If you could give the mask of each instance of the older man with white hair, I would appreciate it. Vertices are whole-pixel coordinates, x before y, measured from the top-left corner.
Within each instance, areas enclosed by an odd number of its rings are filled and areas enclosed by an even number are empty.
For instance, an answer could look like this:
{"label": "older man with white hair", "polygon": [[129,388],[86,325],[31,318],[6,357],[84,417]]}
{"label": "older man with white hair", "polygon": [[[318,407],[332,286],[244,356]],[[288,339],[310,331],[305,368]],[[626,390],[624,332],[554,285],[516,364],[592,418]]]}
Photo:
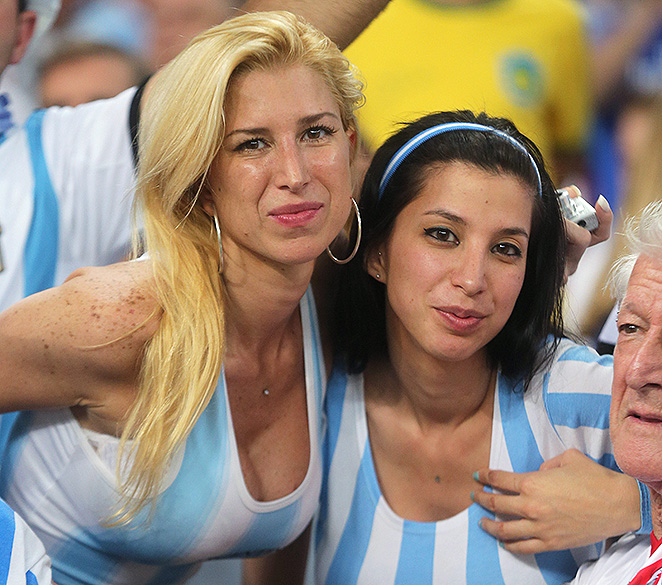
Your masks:
{"label": "older man with white hair", "polygon": [[610,418],[610,430],[616,462],[624,472],[646,484],[651,494],[653,533],[648,537],[626,535],[616,542],[599,560],[581,567],[572,585],[661,585],[662,579],[662,201],[648,205],[638,218],[631,221],[626,231],[632,254],[621,259],[614,267],[611,277],[612,288],[619,300],[618,339],[614,355],[614,372]]}

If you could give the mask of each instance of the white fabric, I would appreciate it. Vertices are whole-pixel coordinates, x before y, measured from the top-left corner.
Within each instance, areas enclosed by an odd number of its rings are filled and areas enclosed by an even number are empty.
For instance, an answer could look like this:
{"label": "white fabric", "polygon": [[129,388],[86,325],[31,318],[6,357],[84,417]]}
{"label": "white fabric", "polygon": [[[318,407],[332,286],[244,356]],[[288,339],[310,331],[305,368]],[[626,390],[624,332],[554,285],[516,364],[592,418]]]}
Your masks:
{"label": "white fabric", "polygon": [[662,558],[662,547],[658,548],[654,555],[650,556],[651,548],[650,536],[642,535],[626,534],[615,543],[596,561],[587,563],[581,567],[571,585],[627,585],[641,569],[651,563]]}
{"label": "white fabric", "polygon": [[131,151],[128,112],[136,89],[131,89],[110,100],[103,100],[71,108],[50,108],[45,113],[40,137],[47,173],[35,173],[30,153],[27,130],[23,128],[14,132],[0,146],[0,246],[5,268],[0,274],[0,311],[24,297],[24,281],[31,276],[24,271],[25,248],[33,219],[35,205],[34,190],[50,184],[57,200],[59,239],[57,243],[57,260],[53,285],[61,284],[75,268],[90,265],[104,265],[121,260],[128,251],[130,244],[130,211],[134,181],[134,165]]}
{"label": "white fabric", "polygon": [[301,484],[288,495],[274,501],[264,502],[253,499],[244,483],[226,392],[224,376],[220,378],[215,394],[188,437],[183,451],[174,458],[170,472],[162,485],[152,521],[127,527],[108,527],[101,524],[115,509],[117,498],[114,459],[107,451],[117,452],[117,440],[109,439],[102,442],[92,435],[97,452],[68,409],[1,415],[0,420],[0,493],[24,518],[42,540],[53,562],[53,579],[59,585],[168,585],[182,582],[197,570],[201,561],[208,559],[253,556],[287,545],[301,533],[310,521],[318,505],[321,481],[320,416],[326,379],[312,291],[308,291],[300,304],[302,321],[310,454],[308,471]]}
{"label": "white fabric", "polygon": [[[498,546],[497,541],[479,528],[479,519],[490,514],[476,504],[448,519],[428,523],[408,521],[395,514],[381,493],[370,449],[365,411],[362,376],[348,376],[336,366],[328,386],[326,402],[328,429],[324,442],[325,478],[315,540],[316,583],[331,585],[480,585],[491,584],[514,585],[550,585],[562,583],[572,577],[581,563],[600,554],[600,545],[535,555],[515,555]],[[520,472],[538,470],[540,463],[575,447],[608,467],[615,468],[608,430],[612,356],[599,356],[593,351],[564,339],[549,369],[538,373],[524,395],[520,385],[499,375],[493,415],[489,468]]]}

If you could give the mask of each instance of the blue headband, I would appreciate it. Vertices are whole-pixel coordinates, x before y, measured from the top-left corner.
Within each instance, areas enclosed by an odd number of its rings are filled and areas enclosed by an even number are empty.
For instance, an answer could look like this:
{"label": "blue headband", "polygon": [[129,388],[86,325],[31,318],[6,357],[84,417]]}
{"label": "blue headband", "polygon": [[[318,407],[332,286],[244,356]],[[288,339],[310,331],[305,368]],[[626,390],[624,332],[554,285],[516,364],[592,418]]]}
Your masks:
{"label": "blue headband", "polygon": [[504,132],[491,127],[473,123],[447,123],[431,127],[418,134],[404,144],[394,155],[387,166],[379,186],[379,200],[383,195],[384,191],[388,183],[393,175],[407,156],[422,144],[428,140],[438,135],[448,132],[462,130],[470,130],[494,134],[506,140],[517,149],[525,154],[530,161],[532,166],[535,171],[538,183],[538,194],[542,197],[542,183],[539,170],[535,161],[530,153],[521,143],[511,136]]}

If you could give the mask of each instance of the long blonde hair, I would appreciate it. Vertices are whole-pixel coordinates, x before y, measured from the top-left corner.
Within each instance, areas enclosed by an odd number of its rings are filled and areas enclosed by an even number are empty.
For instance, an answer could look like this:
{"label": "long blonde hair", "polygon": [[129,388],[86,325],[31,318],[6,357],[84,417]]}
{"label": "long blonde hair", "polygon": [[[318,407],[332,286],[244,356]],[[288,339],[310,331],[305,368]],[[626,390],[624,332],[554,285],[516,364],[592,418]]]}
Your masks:
{"label": "long blonde hair", "polygon": [[238,16],[195,37],[183,52],[158,74],[142,114],[136,213],[143,220],[145,245],[154,267],[156,292],[162,315],[158,330],[146,346],[140,372],[137,397],[127,417],[121,440],[117,474],[122,476],[119,461],[126,460],[122,455],[128,450],[130,467],[121,484],[121,503],[113,523],[129,523],[149,501],[153,506],[170,457],[182,445],[213,394],[219,377],[224,353],[224,314],[221,258],[211,218],[203,210],[198,200],[210,167],[222,143],[225,126],[223,104],[234,75],[300,63],[321,74],[339,106],[344,128],[355,128],[354,112],[363,99],[360,86],[348,61],[328,38],[305,22],[288,12],[263,12]]}

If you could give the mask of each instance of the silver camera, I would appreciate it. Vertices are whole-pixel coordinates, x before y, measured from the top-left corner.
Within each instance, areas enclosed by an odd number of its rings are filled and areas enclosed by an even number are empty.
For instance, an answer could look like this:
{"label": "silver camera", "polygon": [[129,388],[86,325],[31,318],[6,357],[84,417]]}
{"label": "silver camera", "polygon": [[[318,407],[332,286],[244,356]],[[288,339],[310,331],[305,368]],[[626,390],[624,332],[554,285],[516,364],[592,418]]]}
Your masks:
{"label": "silver camera", "polygon": [[566,190],[562,189],[557,191],[562,212],[565,218],[590,231],[595,230],[599,224],[595,210],[588,202],[581,197],[572,198]]}

